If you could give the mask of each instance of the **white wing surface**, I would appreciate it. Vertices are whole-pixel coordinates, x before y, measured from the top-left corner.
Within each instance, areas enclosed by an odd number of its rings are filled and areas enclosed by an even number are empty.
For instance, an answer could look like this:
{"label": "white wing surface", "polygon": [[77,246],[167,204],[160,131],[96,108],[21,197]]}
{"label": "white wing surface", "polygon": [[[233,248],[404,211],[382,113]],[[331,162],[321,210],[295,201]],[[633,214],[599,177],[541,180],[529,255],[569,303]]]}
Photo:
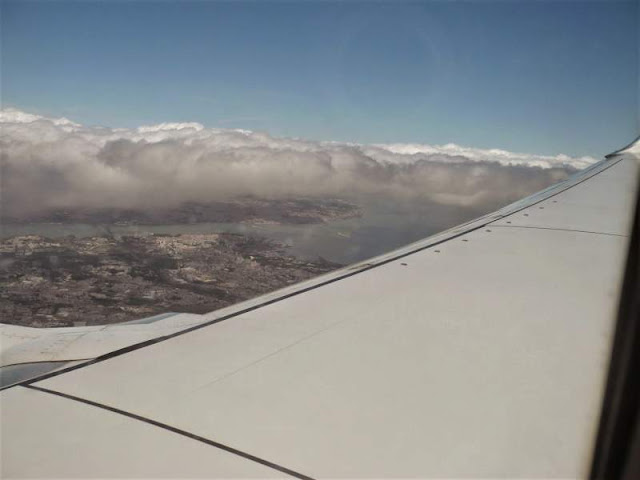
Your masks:
{"label": "white wing surface", "polygon": [[622,151],[563,183],[478,220],[366,262],[211,314],[187,328],[73,365],[2,391],[2,477],[266,477],[579,478],[587,476],[600,410],[638,176],[637,156]]}

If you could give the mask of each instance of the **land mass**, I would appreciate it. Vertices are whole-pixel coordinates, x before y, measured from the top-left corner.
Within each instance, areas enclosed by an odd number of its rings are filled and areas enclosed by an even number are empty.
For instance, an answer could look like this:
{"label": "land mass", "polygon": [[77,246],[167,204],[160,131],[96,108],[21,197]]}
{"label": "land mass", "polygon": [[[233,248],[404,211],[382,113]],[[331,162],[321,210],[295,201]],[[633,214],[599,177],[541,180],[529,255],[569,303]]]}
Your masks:
{"label": "land mass", "polygon": [[225,202],[209,202],[205,203],[187,202],[175,207],[119,208],[101,208],[79,207],[60,209],[50,209],[42,211],[26,213],[4,213],[1,223],[10,224],[41,223],[128,225],[152,225],[214,223],[256,223],[305,224],[324,223],[335,220],[361,216],[361,210],[356,204],[340,199],[313,199],[307,198],[285,199],[261,199],[253,197],[243,197]]}
{"label": "land mass", "polygon": [[232,234],[168,235],[155,234],[139,236],[105,236],[85,238],[68,237],[54,240],[34,235],[14,237],[0,242],[0,315],[3,323],[42,327],[109,324],[141,318],[165,312],[205,313],[309,278],[332,270],[340,266],[325,260],[306,261],[287,254],[284,246],[265,239]]}

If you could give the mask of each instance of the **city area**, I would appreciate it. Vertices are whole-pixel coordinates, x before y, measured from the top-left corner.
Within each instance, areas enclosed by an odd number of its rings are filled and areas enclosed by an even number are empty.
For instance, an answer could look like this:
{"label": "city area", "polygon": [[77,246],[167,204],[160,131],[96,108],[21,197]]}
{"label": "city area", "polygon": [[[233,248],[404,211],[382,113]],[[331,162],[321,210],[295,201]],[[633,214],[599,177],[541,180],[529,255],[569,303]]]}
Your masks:
{"label": "city area", "polygon": [[142,318],[164,312],[205,313],[335,269],[338,265],[324,260],[308,261],[287,254],[280,244],[262,238],[231,234],[167,235],[154,234],[134,236],[106,236],[83,238],[67,237],[55,240],[35,235],[13,237],[0,242],[0,316],[4,323],[42,327],[107,324]]}

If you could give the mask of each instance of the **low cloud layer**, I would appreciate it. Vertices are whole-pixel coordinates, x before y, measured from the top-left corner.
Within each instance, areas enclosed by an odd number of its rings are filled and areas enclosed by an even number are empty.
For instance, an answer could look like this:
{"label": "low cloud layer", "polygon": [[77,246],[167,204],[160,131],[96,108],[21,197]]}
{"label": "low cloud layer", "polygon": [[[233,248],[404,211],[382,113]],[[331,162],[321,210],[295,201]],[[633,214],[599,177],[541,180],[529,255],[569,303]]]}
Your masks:
{"label": "low cloud layer", "polygon": [[152,208],[174,206],[186,201],[209,202],[247,195],[268,198],[314,197],[338,197],[357,200],[368,198],[419,201],[484,210],[514,200],[565,178],[569,173],[595,162],[591,157],[544,156],[468,148],[455,145],[436,146],[415,144],[361,145],[274,137],[262,132],[206,128],[196,123],[167,123],[130,129],[86,127],[65,119],[52,119],[11,109],[0,111],[0,147],[2,151],[2,215],[14,216],[53,208],[92,207]]}

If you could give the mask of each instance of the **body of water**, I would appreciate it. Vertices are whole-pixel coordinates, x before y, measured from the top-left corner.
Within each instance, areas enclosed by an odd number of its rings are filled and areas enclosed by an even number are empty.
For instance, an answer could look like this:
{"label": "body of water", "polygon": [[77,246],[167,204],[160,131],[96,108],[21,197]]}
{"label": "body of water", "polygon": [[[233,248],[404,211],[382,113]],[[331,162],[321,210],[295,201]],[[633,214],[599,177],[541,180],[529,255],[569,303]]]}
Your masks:
{"label": "body of water", "polygon": [[209,223],[166,225],[109,225],[40,223],[36,224],[6,224],[1,226],[0,237],[4,239],[21,235],[39,235],[51,238],[58,238],[70,235],[81,237],[112,235],[182,234],[232,233],[265,237],[285,245],[289,253],[303,258],[314,259],[321,257],[340,264],[351,264],[389,251],[461,223],[477,216],[478,212],[454,209],[443,212],[441,207],[432,209],[424,208],[419,211],[382,208],[371,208],[366,210],[362,217],[321,224],[296,225],[228,223]]}

